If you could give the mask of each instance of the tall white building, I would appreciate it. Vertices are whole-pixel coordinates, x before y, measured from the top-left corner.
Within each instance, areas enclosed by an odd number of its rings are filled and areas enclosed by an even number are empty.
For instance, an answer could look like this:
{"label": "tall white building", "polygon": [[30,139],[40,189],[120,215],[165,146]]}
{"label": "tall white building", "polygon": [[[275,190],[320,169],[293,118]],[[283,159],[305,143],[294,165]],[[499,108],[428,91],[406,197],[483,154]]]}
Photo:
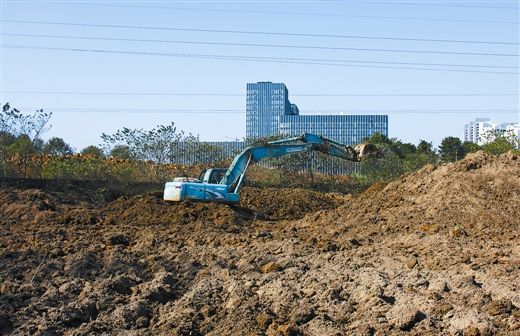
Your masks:
{"label": "tall white building", "polygon": [[510,132],[515,135],[520,141],[520,123],[511,123],[507,124],[503,124],[506,125],[504,129],[506,132]]}
{"label": "tall white building", "polygon": [[510,132],[516,135],[520,140],[520,123],[501,123],[491,122],[489,118],[478,118],[465,125],[464,134],[464,141],[467,141],[475,143],[479,145],[483,145],[490,141],[492,141],[491,132],[498,130],[502,132]]}
{"label": "tall white building", "polygon": [[470,123],[465,125],[464,134],[464,141],[467,141],[475,143],[479,143],[482,134],[490,127],[490,118],[478,118],[473,121],[470,121]]}

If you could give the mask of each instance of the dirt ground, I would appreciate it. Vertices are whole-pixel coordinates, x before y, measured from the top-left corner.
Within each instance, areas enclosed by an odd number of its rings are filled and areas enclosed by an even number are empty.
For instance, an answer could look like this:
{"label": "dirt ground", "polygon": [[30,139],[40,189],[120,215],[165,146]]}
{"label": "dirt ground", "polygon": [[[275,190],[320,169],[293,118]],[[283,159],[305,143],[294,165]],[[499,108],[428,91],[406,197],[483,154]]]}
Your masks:
{"label": "dirt ground", "polygon": [[160,192],[120,198],[108,203],[93,202],[84,195],[0,186],[0,334],[19,335],[437,335],[520,335],[520,158],[510,153],[497,157],[478,152],[455,164],[429,166],[386,185],[377,183],[359,196],[318,193],[295,189],[243,189],[241,207],[198,203],[164,203]]}

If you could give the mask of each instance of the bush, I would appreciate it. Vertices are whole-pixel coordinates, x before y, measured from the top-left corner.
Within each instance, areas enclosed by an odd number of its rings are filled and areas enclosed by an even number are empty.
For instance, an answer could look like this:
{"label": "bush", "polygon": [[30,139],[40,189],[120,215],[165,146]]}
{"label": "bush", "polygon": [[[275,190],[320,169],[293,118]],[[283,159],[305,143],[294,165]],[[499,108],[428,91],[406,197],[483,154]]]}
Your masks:
{"label": "bush", "polygon": [[83,149],[82,149],[80,153],[83,155],[89,155],[98,158],[104,158],[104,154],[102,149],[96,146],[91,145],[87,147]]}

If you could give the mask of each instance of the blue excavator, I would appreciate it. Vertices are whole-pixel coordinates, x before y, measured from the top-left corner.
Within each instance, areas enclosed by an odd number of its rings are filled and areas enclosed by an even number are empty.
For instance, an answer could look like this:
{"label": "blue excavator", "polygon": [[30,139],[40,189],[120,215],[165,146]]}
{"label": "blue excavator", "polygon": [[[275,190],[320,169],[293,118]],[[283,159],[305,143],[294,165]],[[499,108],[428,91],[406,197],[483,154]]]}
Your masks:
{"label": "blue excavator", "polygon": [[269,158],[275,158],[291,154],[306,152],[314,150],[330,155],[356,162],[369,157],[381,157],[380,151],[372,144],[361,144],[353,148],[314,134],[305,133],[299,136],[280,140],[270,141],[260,145],[248,147],[235,157],[228,169],[222,168],[212,168],[204,170],[197,179],[184,177],[177,177],[171,182],[165,183],[164,200],[169,201],[181,201],[186,200],[214,202],[233,204],[239,203],[239,190],[242,184],[247,169],[250,164]]}

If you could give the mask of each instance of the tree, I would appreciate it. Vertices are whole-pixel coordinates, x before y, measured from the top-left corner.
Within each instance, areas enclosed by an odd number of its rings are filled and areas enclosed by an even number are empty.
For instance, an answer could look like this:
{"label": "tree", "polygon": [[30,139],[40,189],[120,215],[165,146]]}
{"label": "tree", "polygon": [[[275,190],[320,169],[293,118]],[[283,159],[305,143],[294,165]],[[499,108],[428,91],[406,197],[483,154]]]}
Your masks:
{"label": "tree", "polygon": [[414,154],[417,149],[415,145],[410,143],[404,143],[399,140],[395,138],[391,139],[384,135],[380,133],[375,133],[368,137],[363,139],[363,143],[369,143],[373,144],[378,148],[384,152],[389,150],[396,154],[399,158],[403,159],[409,155]]}
{"label": "tree", "polygon": [[16,141],[16,135],[15,137],[12,133],[5,131],[0,131],[0,148],[11,144]]}
{"label": "tree", "polygon": [[419,144],[417,145],[416,156],[416,162],[417,164],[421,162],[425,164],[430,163],[436,163],[438,160],[437,154],[433,147],[432,143],[424,140],[420,140]]}
{"label": "tree", "polygon": [[516,148],[514,145],[505,138],[501,137],[499,137],[494,140],[493,141],[482,146],[483,150],[488,153],[496,155],[502,154],[507,152]]}
{"label": "tree", "polygon": [[439,148],[439,152],[442,162],[454,162],[461,159],[465,156],[464,148],[463,148],[461,140],[457,137],[448,136],[444,138],[441,142]]}
{"label": "tree", "polygon": [[435,152],[432,148],[432,144],[422,139],[417,146],[411,143],[406,143],[394,138],[390,138],[378,133],[374,133],[371,137],[364,139],[364,142],[373,143],[383,154],[383,158],[365,160],[361,162],[360,169],[361,174],[370,182],[379,181],[386,181],[391,180],[407,172],[415,171],[428,163],[436,162],[437,158]]}
{"label": "tree", "polygon": [[417,146],[417,152],[420,153],[427,154],[429,155],[434,154],[433,146],[431,142],[428,142],[424,140],[420,140],[419,144]]}
{"label": "tree", "polygon": [[375,133],[374,133],[369,137],[363,139],[362,142],[365,143],[370,143],[380,147],[388,147],[392,145],[394,141],[383,134],[378,132],[377,132]]}
{"label": "tree", "polygon": [[41,135],[48,131],[51,127],[48,123],[53,113],[46,113],[43,109],[37,110],[31,115],[22,114],[17,108],[11,108],[10,104],[6,103],[2,108],[2,112],[0,114],[0,132],[8,132],[16,136],[24,134],[33,142],[40,138]]}
{"label": "tree", "polygon": [[17,176],[19,174],[24,177],[28,177],[29,173],[29,164],[30,158],[34,155],[38,153],[38,149],[30,138],[26,134],[22,134],[17,137],[15,141],[8,145],[5,150],[7,157],[16,158],[16,163],[13,168],[14,172]]}
{"label": "tree", "polygon": [[463,149],[465,154],[472,153],[473,153],[479,150],[480,148],[481,147],[477,144],[473,142],[468,141],[464,141],[462,144]]}
{"label": "tree", "polygon": [[43,109],[37,110],[32,114],[24,114],[16,108],[11,108],[10,104],[6,103],[2,108],[0,112],[0,164],[2,167],[2,175],[11,170],[15,174],[19,174],[28,175],[28,167],[33,155],[41,152],[43,146],[43,142],[40,137],[52,127],[48,124],[52,114],[44,112]]}
{"label": "tree", "polygon": [[36,154],[37,152],[37,148],[35,148],[31,140],[26,134],[21,134],[23,135],[18,136],[15,141],[8,146],[8,150],[13,154],[23,155]]}
{"label": "tree", "polygon": [[120,145],[116,145],[110,150],[109,155],[115,158],[128,160],[133,159],[130,150],[128,146]]}
{"label": "tree", "polygon": [[62,138],[56,137],[52,137],[47,141],[43,147],[43,152],[46,154],[57,156],[69,155],[73,153],[73,150],[71,146],[65,142]]}
{"label": "tree", "polygon": [[103,150],[99,147],[92,145],[91,145],[82,149],[81,152],[82,155],[88,155],[99,158],[103,158],[104,156]]}
{"label": "tree", "polygon": [[494,130],[486,133],[485,137],[488,142],[482,146],[482,149],[488,153],[498,155],[514,149],[520,148],[520,139],[511,131]]}
{"label": "tree", "polygon": [[394,140],[392,145],[390,148],[402,159],[406,158],[406,157],[415,153],[416,151],[416,147],[414,144],[408,143],[404,143],[398,140]]}
{"label": "tree", "polygon": [[169,125],[159,125],[154,129],[147,131],[140,129],[134,129],[124,128],[111,135],[103,133],[101,137],[105,145],[109,152],[117,146],[126,146],[132,158],[145,161],[152,161],[159,164],[163,163],[172,162],[174,159],[173,155],[175,147],[180,143],[187,138],[182,131],[178,132],[173,122]]}
{"label": "tree", "polygon": [[123,152],[117,154],[123,154],[129,158],[136,160],[156,162],[155,168],[155,178],[160,179],[165,178],[168,173],[167,168],[162,166],[162,164],[175,162],[179,152],[178,150],[179,146],[196,138],[190,134],[187,137],[182,131],[178,132],[173,122],[169,125],[159,125],[148,131],[141,129],[134,129],[124,128],[111,135],[103,133],[101,137],[104,142],[106,152],[112,153],[116,147],[125,148]]}
{"label": "tree", "polygon": [[403,174],[405,172],[405,168],[402,160],[395,152],[391,150],[387,150],[382,158],[371,158],[361,161],[360,166],[360,172],[365,179],[366,179],[368,183],[372,183],[378,181],[387,181],[392,180]]}
{"label": "tree", "polygon": [[2,111],[0,114],[0,132],[6,133],[13,134],[17,133],[17,129],[16,124],[18,124],[18,120],[22,118],[23,116],[20,111],[14,108],[11,108],[9,102],[2,106]]}

